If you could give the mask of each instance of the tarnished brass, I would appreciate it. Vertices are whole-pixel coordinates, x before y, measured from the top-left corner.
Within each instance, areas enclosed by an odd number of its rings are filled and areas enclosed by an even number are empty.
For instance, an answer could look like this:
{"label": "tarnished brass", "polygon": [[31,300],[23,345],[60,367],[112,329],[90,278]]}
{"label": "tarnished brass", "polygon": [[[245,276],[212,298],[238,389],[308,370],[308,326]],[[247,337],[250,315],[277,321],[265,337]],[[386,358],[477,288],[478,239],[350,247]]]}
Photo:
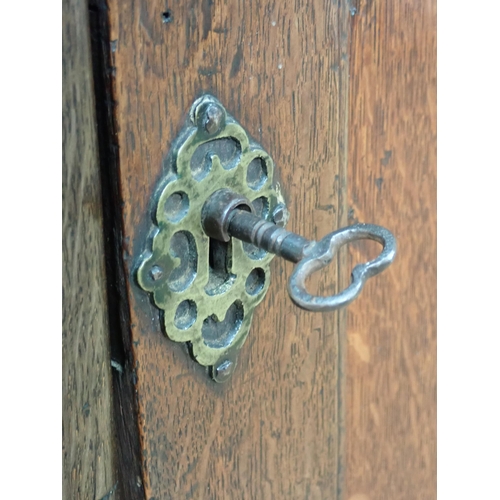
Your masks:
{"label": "tarnished brass", "polygon": [[274,212],[280,214],[280,225],[285,225],[288,213],[278,187],[273,184],[274,165],[272,159],[260,146],[250,139],[245,131],[213,96],[205,95],[193,103],[186,125],[173,145],[164,165],[165,174],[157,192],[153,218],[154,228],[137,270],[137,281],[144,290],[152,293],[154,303],[162,311],[166,335],[173,341],[188,343],[197,362],[210,368],[211,375],[217,381],[226,381],[234,370],[237,353],[247,338],[255,308],[264,298],[270,283],[270,263],[274,255],[252,245],[233,238],[226,242],[208,237],[203,229],[201,216],[204,205],[215,192],[228,189],[251,202],[251,207],[246,207],[265,220],[272,221]]}

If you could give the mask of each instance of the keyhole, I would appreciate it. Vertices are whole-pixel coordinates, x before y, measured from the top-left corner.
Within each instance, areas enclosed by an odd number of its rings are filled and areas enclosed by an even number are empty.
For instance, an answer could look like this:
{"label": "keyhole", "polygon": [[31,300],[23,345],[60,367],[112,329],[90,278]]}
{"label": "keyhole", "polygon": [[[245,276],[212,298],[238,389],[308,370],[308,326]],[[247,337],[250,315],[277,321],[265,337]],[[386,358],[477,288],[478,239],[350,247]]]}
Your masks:
{"label": "keyhole", "polygon": [[211,238],[209,239],[209,278],[205,290],[208,295],[215,295],[223,293],[230,287],[235,280],[236,276],[230,272],[231,266],[231,257],[232,253],[231,242],[224,242]]}

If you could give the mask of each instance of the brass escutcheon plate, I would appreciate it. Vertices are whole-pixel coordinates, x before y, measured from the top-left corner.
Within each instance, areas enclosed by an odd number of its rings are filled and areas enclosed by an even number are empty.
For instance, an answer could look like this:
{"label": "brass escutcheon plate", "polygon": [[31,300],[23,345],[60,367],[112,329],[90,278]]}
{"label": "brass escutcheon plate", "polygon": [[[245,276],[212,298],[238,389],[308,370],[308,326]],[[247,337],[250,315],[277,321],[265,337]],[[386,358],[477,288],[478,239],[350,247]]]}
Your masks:
{"label": "brass escutcheon plate", "polygon": [[255,308],[264,298],[270,283],[270,262],[274,256],[247,243],[234,239],[226,243],[208,238],[202,228],[201,215],[205,201],[216,191],[227,187],[251,201],[256,214],[271,222],[286,224],[288,214],[278,186],[273,184],[274,165],[272,159],[256,142],[252,141],[239,123],[229,114],[215,97],[205,94],[192,105],[187,122],[173,145],[164,165],[164,174],[156,194],[153,213],[154,226],[137,270],[137,281],[142,289],[151,293],[156,306],[161,310],[166,334],[173,341],[187,343],[195,360],[209,369],[214,380],[220,382],[227,380],[234,370],[238,352],[247,338]]}

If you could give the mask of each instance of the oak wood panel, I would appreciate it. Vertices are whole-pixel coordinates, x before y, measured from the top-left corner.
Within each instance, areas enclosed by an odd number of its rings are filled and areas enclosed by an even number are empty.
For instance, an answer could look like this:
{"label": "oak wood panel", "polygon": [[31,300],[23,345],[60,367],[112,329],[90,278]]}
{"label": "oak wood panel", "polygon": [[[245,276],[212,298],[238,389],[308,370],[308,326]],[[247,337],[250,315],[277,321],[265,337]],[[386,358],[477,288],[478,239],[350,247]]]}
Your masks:
{"label": "oak wood panel", "polygon": [[106,303],[101,198],[96,137],[88,19],[86,2],[81,0],[64,0],[63,5],[63,269],[63,333],[62,337],[63,411],[62,419],[63,429],[63,496],[67,499],[101,499],[112,492],[116,483],[114,468],[111,386]]}
{"label": "oak wood panel", "polygon": [[[256,311],[253,325],[232,380],[222,387],[209,380],[204,370],[190,359],[185,346],[171,342],[161,332],[159,314],[145,294],[137,288],[132,275],[150,223],[148,203],[160,176],[162,161],[182,125],[192,102],[203,92],[212,92],[273,157],[291,212],[290,229],[315,239],[346,223],[345,174],[346,157],[348,5],[343,3],[298,0],[292,3],[261,1],[191,1],[165,4],[163,0],[109,0],[109,15],[116,135],[119,151],[119,181],[123,210],[123,256],[129,293],[130,335],[124,342],[129,345],[138,401],[143,470],[142,482],[148,499],[183,498],[307,498],[314,499],[335,498],[339,486],[338,475],[341,470],[341,400],[339,332],[344,330],[345,314],[310,314],[293,307],[285,289],[292,267],[275,259],[270,293]],[[324,275],[313,278],[312,288],[332,293],[343,277],[334,265],[326,280]]]}
{"label": "oak wood panel", "polygon": [[[367,285],[360,299],[351,305],[348,314],[348,344],[346,423],[346,497],[350,500],[392,500],[431,499],[436,497],[436,7],[434,1],[387,0],[379,2],[361,1],[354,19],[350,51],[349,178],[350,222],[357,220],[382,224],[393,230],[398,241],[398,257],[387,271]],[[366,245],[350,253],[354,261],[365,258],[374,250]]]}

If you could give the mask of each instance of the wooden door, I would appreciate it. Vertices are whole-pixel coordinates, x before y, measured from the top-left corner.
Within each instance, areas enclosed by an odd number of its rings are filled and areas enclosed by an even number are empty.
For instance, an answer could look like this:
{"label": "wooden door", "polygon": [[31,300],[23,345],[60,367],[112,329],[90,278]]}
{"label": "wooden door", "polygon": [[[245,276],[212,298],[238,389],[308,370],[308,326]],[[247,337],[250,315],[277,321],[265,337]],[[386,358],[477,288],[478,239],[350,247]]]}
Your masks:
{"label": "wooden door", "polygon": [[[106,259],[109,347],[102,345],[99,352],[109,356],[106,408],[113,404],[113,420],[106,410],[96,417],[103,427],[84,427],[107,441],[107,468],[102,469],[102,456],[87,469],[85,487],[74,472],[82,458],[75,452],[65,458],[64,481],[67,498],[132,498],[156,500],[171,498],[297,498],[355,500],[430,498],[435,496],[435,10],[433,2],[330,2],[300,0],[295,2],[191,0],[173,3],[162,0],[89,0],[88,24],[92,46],[97,132],[101,176],[104,243],[82,250]],[[287,228],[313,240],[355,221],[377,223],[394,231],[399,242],[399,257],[390,269],[370,283],[349,310],[323,314],[302,311],[291,303],[285,288],[293,266],[278,258],[272,262],[270,292],[257,308],[249,336],[240,353],[237,369],[227,384],[214,384],[204,369],[190,358],[187,346],[170,341],[162,330],[160,313],[136,282],[134,274],[151,218],[150,200],[163,173],[162,164],[182,126],[193,101],[204,93],[213,94],[274,159],[277,177],[291,213]],[[328,272],[311,278],[310,290],[328,295],[346,286],[353,265],[374,255],[374,246],[358,244],[341,253]],[[82,359],[73,359],[66,372],[86,373]],[[87,269],[102,287],[101,268]],[[65,446],[85,447],[70,435]],[[74,405],[64,409],[68,419],[75,413]],[[83,7],[83,2],[66,0],[67,5]]]}

